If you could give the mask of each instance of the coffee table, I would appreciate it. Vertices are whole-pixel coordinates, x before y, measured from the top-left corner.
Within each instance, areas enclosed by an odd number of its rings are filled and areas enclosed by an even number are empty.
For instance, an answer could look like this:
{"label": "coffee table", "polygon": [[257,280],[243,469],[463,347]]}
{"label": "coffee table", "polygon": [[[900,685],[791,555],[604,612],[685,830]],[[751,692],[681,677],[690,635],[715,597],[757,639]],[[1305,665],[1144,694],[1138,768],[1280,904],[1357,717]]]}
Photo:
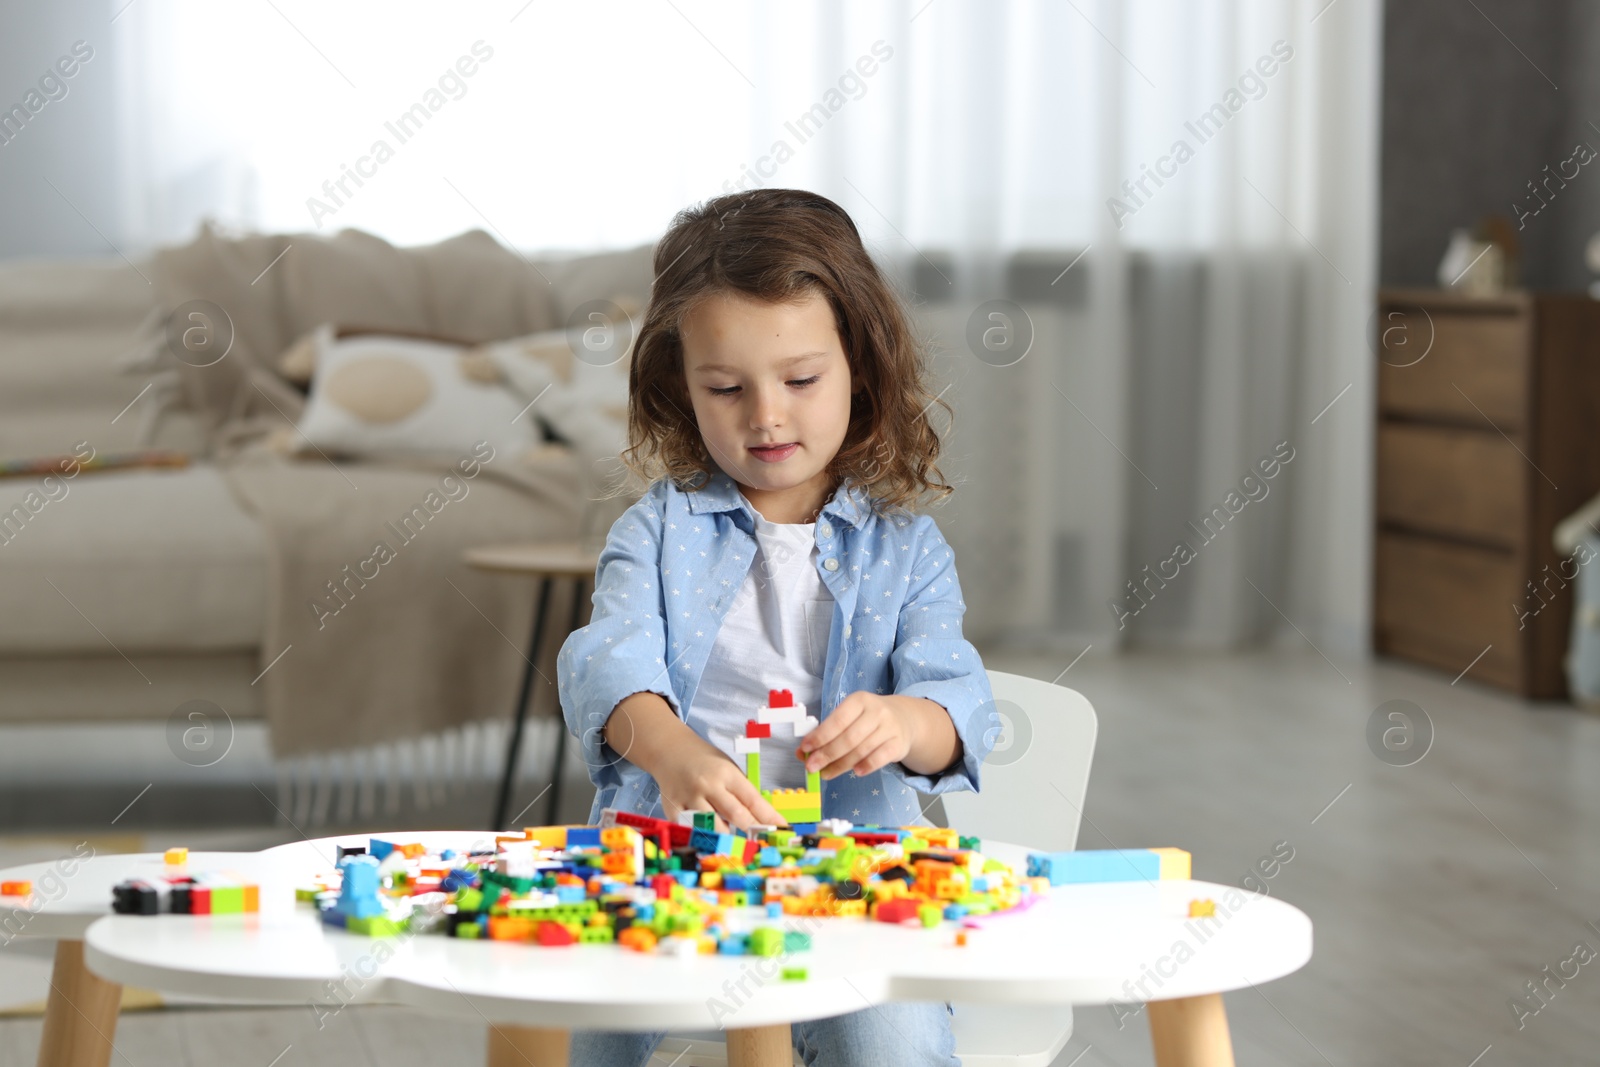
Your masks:
{"label": "coffee table", "polygon": [[[287,887],[334,865],[335,846],[365,844],[367,835],[294,842],[258,853],[194,857],[192,867],[208,862],[255,874],[263,888],[259,915],[198,917],[105,915],[85,924],[61,911],[40,927],[59,937],[81,936],[90,980],[260,1002],[300,1003],[333,1013],[352,1003],[403,1004],[430,1015],[482,1022],[490,1027],[490,1065],[564,1063],[570,1028],[725,1030],[730,1064],[772,1067],[790,1062],[789,1024],[900,1000],[1086,1005],[1148,1000],[1157,1061],[1163,1067],[1221,1067],[1234,1063],[1220,993],[1270,981],[1304,966],[1313,946],[1310,919],[1282,900],[1202,881],[1169,881],[1063,886],[1027,910],[983,918],[959,948],[949,922],[931,929],[852,920],[785,917],[777,924],[812,933],[812,949],[786,958],[644,955],[611,944],[547,948],[517,943],[465,941],[425,933],[380,941],[327,927],[307,905],[295,905]],[[461,848],[494,835],[472,831],[381,834],[385,839]],[[128,857],[106,857],[124,862],[118,877],[104,877],[97,859],[80,872],[69,898],[83,900],[125,876]],[[1028,848],[988,841],[984,852],[1020,868]],[[1188,904],[1193,898],[1212,898],[1220,907],[1214,920],[1189,919]],[[778,965],[805,966],[806,980],[783,981]],[[96,1062],[85,1058],[42,1060],[41,1064]]]}

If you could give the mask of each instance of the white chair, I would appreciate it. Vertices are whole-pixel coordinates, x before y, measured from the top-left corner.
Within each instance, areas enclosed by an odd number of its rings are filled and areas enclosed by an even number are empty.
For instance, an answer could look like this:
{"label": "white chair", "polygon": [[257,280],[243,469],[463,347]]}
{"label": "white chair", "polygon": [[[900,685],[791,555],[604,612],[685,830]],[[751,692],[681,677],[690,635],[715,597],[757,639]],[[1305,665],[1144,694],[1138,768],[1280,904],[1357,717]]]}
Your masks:
{"label": "white chair", "polygon": [[[979,793],[953,792],[942,795],[946,824],[974,836],[1014,842],[1057,852],[1075,848],[1097,731],[1096,714],[1087,699],[1075,691],[1040,680],[990,670],[989,676],[998,714],[996,744],[981,773]],[[1046,1007],[955,1002],[952,1028],[963,1067],[1048,1067],[1072,1035],[1073,1017],[1070,1006]],[[659,1044],[651,1064],[685,1067],[727,1067],[726,1048],[720,1031],[671,1034]],[[797,1053],[794,1064],[804,1067]]]}

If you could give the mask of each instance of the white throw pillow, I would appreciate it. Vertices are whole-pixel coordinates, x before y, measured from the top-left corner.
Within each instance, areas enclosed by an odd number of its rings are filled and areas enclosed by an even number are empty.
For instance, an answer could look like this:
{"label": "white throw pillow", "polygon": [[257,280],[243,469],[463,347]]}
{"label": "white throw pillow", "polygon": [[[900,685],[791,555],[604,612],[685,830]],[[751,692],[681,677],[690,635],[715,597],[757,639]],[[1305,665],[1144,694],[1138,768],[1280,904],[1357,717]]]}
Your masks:
{"label": "white throw pillow", "polygon": [[336,339],[331,324],[316,330],[316,363],[310,396],[298,426],[296,451],[362,456],[454,456],[471,450],[478,441],[487,441],[499,456],[521,456],[542,437],[526,402],[502,384],[477,381],[462,373],[463,346],[380,334],[359,335]]}
{"label": "white throw pillow", "polygon": [[629,365],[632,352],[631,337],[620,358],[607,351],[596,354],[584,348],[585,338],[582,330],[552,330],[482,346],[480,350],[490,358],[525,403],[538,398],[532,410],[558,435],[590,462],[617,456],[626,446]]}

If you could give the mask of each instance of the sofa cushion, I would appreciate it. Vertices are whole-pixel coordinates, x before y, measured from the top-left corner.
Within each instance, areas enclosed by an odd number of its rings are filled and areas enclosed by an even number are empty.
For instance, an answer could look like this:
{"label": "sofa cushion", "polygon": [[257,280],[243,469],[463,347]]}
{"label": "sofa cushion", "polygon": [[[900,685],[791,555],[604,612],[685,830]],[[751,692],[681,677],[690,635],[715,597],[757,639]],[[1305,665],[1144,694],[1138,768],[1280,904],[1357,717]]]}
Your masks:
{"label": "sofa cushion", "polygon": [[[42,495],[35,479],[0,479],[0,600],[9,610],[0,613],[0,654],[121,652],[138,663],[138,653],[260,648],[266,615],[266,542],[256,521],[238,505],[221,474],[209,465],[199,464],[179,470],[136,470],[81,473]],[[35,493],[33,510],[22,506],[29,492]]]}
{"label": "sofa cushion", "polygon": [[465,373],[461,346],[379,334],[364,334],[336,340],[332,326],[325,324],[312,334],[316,341],[314,382],[295,440],[296,451],[353,456],[457,456],[471,451],[478,442],[486,441],[497,455],[522,456],[540,439],[534,420],[524,414],[529,403],[499,383],[476,380]]}

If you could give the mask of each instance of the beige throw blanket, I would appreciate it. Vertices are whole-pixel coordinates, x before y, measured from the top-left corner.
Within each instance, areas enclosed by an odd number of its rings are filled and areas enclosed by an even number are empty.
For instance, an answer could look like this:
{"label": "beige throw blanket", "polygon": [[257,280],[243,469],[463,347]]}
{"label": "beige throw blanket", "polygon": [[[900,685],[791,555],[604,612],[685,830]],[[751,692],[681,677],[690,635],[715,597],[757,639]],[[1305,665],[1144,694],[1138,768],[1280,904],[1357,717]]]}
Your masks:
{"label": "beige throw blanket", "polygon": [[190,403],[201,408],[212,428],[214,455],[241,503],[261,521],[269,543],[269,609],[259,678],[274,751],[279,758],[360,749],[449,733],[470,722],[507,716],[523,667],[535,596],[533,580],[474,572],[461,559],[469,547],[502,542],[575,539],[587,512],[589,530],[604,530],[628,501],[596,505],[604,459],[551,448],[536,456],[495,456],[466,474],[458,456],[387,461],[287,457],[267,446],[268,436],[298,419],[303,399],[273,370],[278,354],[294,337],[322,322],[349,323],[483,341],[558,326],[547,289],[522,260],[477,232],[427,249],[400,249],[351,230],[329,240],[301,235],[225,239],[208,227],[192,245],[160,251],[153,259],[158,296],[168,311],[190,300],[209,300],[226,310],[236,329],[233,351],[212,367],[181,366]]}
{"label": "beige throw blanket", "polygon": [[[469,479],[449,464],[402,466],[286,459],[263,449],[238,455],[223,468],[236,495],[264,526],[269,547],[269,595],[260,684],[274,751],[280,756],[349,749],[443,733],[480,719],[506,717],[522,673],[535,596],[532,580],[473,571],[461,562],[466,549],[492,543],[574,539],[578,530],[580,491],[576,465],[569,457],[514,469],[512,457],[496,457]],[[541,672],[550,674],[549,657],[541,657]]]}

